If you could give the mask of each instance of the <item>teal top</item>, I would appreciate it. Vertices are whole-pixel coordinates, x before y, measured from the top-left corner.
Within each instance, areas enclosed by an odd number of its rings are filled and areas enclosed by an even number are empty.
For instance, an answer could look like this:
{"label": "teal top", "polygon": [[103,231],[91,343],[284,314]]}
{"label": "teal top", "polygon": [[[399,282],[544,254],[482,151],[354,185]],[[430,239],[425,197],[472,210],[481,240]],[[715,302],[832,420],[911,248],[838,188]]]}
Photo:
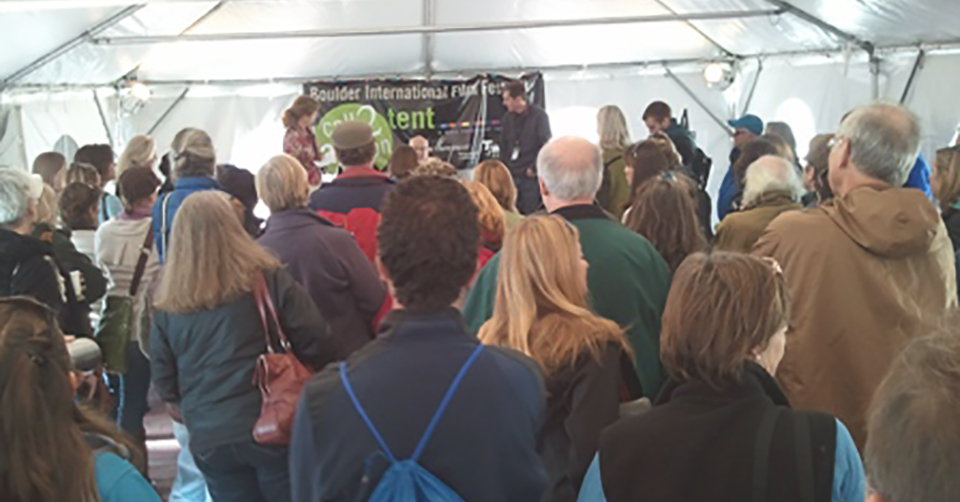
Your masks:
{"label": "teal top", "polygon": [[97,452],[95,456],[95,474],[98,491],[102,502],[161,502],[161,498],[154,489],[132,465],[115,454],[107,452]]}

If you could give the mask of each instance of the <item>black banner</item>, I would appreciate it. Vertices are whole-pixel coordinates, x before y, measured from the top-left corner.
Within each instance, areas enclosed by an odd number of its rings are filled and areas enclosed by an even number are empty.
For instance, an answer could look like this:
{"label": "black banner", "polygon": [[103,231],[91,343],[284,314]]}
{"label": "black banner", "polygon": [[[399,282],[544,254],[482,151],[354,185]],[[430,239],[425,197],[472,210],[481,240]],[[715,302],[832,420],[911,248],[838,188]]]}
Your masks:
{"label": "black banner", "polygon": [[[357,120],[367,122],[373,127],[378,148],[377,167],[384,170],[396,145],[404,144],[419,134],[430,142],[431,155],[449,162],[460,169],[473,167],[483,159],[499,158],[499,149],[496,145],[500,132],[501,119],[506,112],[501,100],[502,86],[512,79],[499,75],[483,75],[467,79],[435,80],[403,79],[389,79],[311,82],[304,85],[304,93],[316,99],[320,105],[319,119],[315,130],[318,143],[328,159],[335,159],[330,137],[335,126],[342,121]],[[539,72],[521,76],[526,85],[529,101],[541,107],[545,105],[543,77]],[[331,166],[327,171],[335,173],[336,166]]]}

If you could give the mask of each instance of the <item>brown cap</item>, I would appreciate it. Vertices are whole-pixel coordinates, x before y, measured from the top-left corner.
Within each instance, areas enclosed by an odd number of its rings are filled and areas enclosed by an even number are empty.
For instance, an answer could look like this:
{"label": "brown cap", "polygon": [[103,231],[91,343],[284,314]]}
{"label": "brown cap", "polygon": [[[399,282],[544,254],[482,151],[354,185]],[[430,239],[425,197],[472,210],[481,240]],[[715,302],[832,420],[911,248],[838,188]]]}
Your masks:
{"label": "brown cap", "polygon": [[346,150],[358,148],[374,142],[373,130],[369,124],[362,122],[350,121],[341,123],[335,128],[331,137],[334,147],[340,150]]}
{"label": "brown cap", "polygon": [[119,193],[128,204],[133,204],[149,196],[155,192],[160,185],[160,181],[150,168],[137,167],[125,170],[120,176],[118,180]]}

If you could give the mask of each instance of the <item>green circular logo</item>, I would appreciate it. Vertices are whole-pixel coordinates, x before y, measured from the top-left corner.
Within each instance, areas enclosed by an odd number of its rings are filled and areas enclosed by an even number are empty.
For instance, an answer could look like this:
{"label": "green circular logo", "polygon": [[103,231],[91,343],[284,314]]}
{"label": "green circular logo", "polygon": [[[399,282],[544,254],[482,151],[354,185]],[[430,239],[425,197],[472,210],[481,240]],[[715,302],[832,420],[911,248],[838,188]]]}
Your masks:
{"label": "green circular logo", "polygon": [[[366,123],[372,127],[378,152],[375,161],[376,168],[382,170],[386,168],[393,150],[394,137],[388,121],[369,104],[348,103],[337,106],[325,114],[317,124],[315,132],[318,143],[326,158],[334,159],[335,155],[331,135],[338,124],[348,121],[358,121]],[[338,163],[334,162],[326,168],[328,173],[337,173]]]}

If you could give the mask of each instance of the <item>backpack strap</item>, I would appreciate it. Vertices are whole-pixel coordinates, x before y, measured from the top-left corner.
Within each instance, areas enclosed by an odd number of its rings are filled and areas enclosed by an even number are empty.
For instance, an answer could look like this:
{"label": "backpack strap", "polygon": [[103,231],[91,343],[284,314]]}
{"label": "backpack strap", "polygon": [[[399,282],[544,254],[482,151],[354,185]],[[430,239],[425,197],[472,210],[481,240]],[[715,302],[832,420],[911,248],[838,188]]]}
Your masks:
{"label": "backpack strap", "polygon": [[609,161],[604,164],[604,168],[607,169],[615,163],[623,159],[623,155],[618,155],[620,156],[616,156]]}
{"label": "backpack strap", "polygon": [[796,453],[797,472],[799,485],[800,499],[803,502],[814,502],[815,480],[813,470],[813,458],[811,448],[811,439],[810,424],[807,416],[800,414],[795,417],[794,422],[794,434]]}
{"label": "backpack strap", "polygon": [[[417,462],[430,439],[440,419],[443,415],[453,396],[460,385],[466,373],[483,350],[485,346],[479,344],[460,369],[445,395],[417,446],[410,460]],[[384,439],[360,403],[347,377],[347,365],[345,361],[339,363],[341,381],[355,408],[365,423],[386,456],[391,463],[397,463],[397,460]]]}
{"label": "backpack strap", "polygon": [[105,222],[109,220],[109,215],[107,211],[106,205],[108,194],[104,189],[102,192],[100,202],[100,206],[101,220]]}
{"label": "backpack strap", "polygon": [[168,229],[167,206],[171,192],[164,195],[161,205],[161,212],[160,216],[161,222],[161,229],[162,249],[164,254],[169,253],[168,240]]}
{"label": "backpack strap", "polygon": [[753,472],[753,502],[764,502],[767,497],[769,472],[770,454],[775,427],[780,416],[781,408],[773,405],[767,410],[762,419],[758,431],[755,446]]}
{"label": "backpack strap", "polygon": [[460,385],[466,373],[483,350],[485,345],[479,344],[461,368],[459,372],[449,388],[440,405],[436,411],[428,427],[420,441],[411,459],[417,462],[433,433],[439,421],[456,391]]}

